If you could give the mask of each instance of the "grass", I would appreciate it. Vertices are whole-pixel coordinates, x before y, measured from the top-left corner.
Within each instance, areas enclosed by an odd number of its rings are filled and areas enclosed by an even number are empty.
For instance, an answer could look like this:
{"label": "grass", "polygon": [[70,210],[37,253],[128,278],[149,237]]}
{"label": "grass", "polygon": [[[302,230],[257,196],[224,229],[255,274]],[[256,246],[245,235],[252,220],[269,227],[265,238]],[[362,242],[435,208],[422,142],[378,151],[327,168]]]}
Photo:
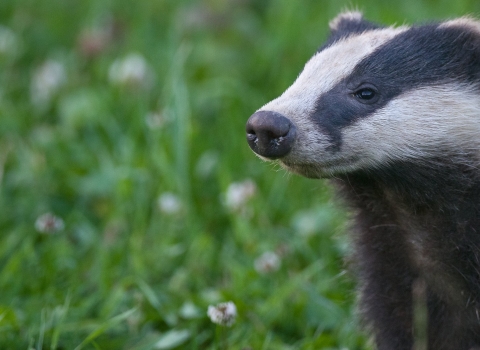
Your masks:
{"label": "grass", "polygon": [[[328,21],[352,2],[272,0],[268,1],[214,0],[194,1],[2,0],[0,8],[0,349],[370,349],[367,338],[359,332],[354,310],[354,277],[344,270],[349,245],[345,232],[345,214],[332,201],[327,183],[291,176],[257,160],[244,140],[244,123],[252,112],[282,92],[293,81],[308,58],[326,37]],[[355,4],[373,21],[399,24],[480,13],[480,5],[475,0],[439,1],[405,0],[396,4],[367,0]],[[214,325],[205,314],[209,305],[232,300],[238,308],[238,319],[230,329]],[[282,259],[279,269],[259,274],[254,263],[264,252],[274,252]],[[63,227],[46,226],[47,233],[40,232],[36,220],[47,212],[63,221]],[[256,188],[245,201],[235,204],[230,197],[237,182],[251,189]],[[119,67],[133,57],[137,58],[135,71],[126,77]]]}

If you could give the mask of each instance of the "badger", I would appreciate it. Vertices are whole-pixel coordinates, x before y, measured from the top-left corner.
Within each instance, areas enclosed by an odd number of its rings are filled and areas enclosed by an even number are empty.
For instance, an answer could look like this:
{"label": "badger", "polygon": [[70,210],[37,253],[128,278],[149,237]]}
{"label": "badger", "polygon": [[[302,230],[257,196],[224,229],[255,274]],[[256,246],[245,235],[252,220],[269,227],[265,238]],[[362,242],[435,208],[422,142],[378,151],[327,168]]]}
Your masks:
{"label": "badger", "polygon": [[310,178],[329,178],[352,213],[352,236],[354,270],[359,282],[359,308],[378,350],[412,349],[415,343],[414,320],[414,285],[422,281],[427,319],[425,332],[429,349],[468,350],[480,347],[480,22],[470,17],[412,26],[384,26],[365,20],[361,12],[343,12],[330,22],[330,36],[307,63],[295,82],[279,97],[263,106],[248,119],[246,130],[248,145],[262,160],[275,161],[289,171]]}

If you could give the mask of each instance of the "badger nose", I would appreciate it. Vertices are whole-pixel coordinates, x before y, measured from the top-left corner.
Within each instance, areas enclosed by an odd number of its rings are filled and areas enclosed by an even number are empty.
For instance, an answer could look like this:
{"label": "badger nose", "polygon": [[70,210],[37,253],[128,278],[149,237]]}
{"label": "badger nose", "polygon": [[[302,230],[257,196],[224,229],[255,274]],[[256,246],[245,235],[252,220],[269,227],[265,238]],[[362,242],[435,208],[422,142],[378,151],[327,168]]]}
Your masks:
{"label": "badger nose", "polygon": [[251,116],[247,122],[246,126],[247,140],[250,147],[254,152],[261,156],[272,159],[280,158],[288,154],[292,147],[296,134],[296,129],[293,123],[286,117],[276,112],[270,111],[258,111]]}

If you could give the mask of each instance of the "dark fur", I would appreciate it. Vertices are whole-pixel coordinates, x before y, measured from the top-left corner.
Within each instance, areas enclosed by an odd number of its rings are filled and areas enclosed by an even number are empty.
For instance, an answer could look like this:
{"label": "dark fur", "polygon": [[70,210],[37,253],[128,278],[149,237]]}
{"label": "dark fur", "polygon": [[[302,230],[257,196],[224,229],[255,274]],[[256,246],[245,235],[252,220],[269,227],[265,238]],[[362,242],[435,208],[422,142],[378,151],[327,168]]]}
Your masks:
{"label": "dark fur", "polygon": [[330,46],[336,42],[355,33],[361,33],[370,30],[381,28],[379,25],[362,19],[356,20],[346,19],[342,19],[338,24],[335,30],[332,30],[329,37],[325,43],[316,51],[319,52]]}
{"label": "dark fur", "polygon": [[354,237],[359,278],[362,284],[361,303],[362,312],[373,328],[378,349],[413,349],[413,308],[412,291],[413,283],[419,279],[425,282],[427,289],[428,319],[428,350],[468,350],[480,345],[480,179],[478,170],[469,166],[468,155],[454,161],[441,159],[430,160],[429,165],[399,163],[371,172],[362,172],[346,175],[334,181],[355,213],[355,223]]}

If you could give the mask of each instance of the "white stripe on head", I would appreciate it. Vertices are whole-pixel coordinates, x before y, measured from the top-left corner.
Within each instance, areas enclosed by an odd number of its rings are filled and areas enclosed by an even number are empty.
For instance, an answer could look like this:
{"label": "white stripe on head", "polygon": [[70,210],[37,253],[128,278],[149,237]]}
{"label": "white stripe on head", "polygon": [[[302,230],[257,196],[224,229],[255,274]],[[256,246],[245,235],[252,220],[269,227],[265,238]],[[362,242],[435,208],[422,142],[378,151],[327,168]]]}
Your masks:
{"label": "white stripe on head", "polygon": [[360,34],[353,35],[340,40],[331,46],[315,54],[306,64],[302,72],[294,83],[279,97],[263,106],[260,110],[267,110],[277,112],[291,118],[303,116],[314,108],[315,103],[322,94],[328,91],[343,79],[352,73],[356,65],[364,58],[371,54],[379,47],[392,39],[409,28],[400,26],[399,28],[389,28],[373,30]]}
{"label": "white stripe on head", "polygon": [[[409,91],[395,98],[383,108],[368,117],[360,119],[355,123],[343,130],[343,141],[341,153],[345,157],[358,156],[362,163],[360,167],[377,167],[394,160],[414,160],[418,161],[427,160],[431,157],[442,157],[445,150],[457,151],[459,155],[474,150],[478,150],[480,146],[480,100],[478,96],[478,91],[467,85],[450,83],[444,85],[423,87]],[[480,160],[480,154],[477,155]]]}
{"label": "white stripe on head", "polygon": [[467,17],[463,17],[445,22],[439,25],[439,28],[449,28],[453,27],[462,28],[469,29],[467,30],[478,32],[476,33],[480,34],[480,21],[477,20],[473,18],[466,16]]}

